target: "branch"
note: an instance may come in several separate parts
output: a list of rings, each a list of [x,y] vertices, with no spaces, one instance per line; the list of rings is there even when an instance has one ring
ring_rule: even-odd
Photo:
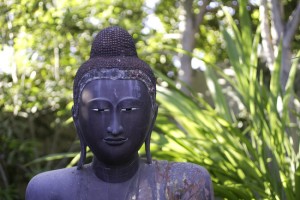
[[[6,175],[2,166],[0,162],[0,174],[2,178],[4,184],[4,188],[7,188],[9,184],[8,185],[8,181]]]
[[[300,2],[298,2],[298,4],[294,11],[293,12],[290,16],[285,28],[285,34],[283,42],[284,47],[285,46],[289,46],[293,37],[294,36],[300,22]]]
[[[185,28],[182,34],[182,41],[181,41],[183,50],[192,51],[194,47],[194,16],[193,9],[192,4],[193,6],[193,0],[185,0],[183,4],[185,12]]]
[[[261,32],[262,42],[263,50],[265,51],[264,58],[266,58],[268,66],[268,67],[272,72],[272,69],[274,61],[274,51],[272,43],[271,35],[270,31],[270,27],[268,22],[269,16],[268,18],[268,13],[267,0],[262,0],[261,3],[261,5],[259,7],[260,20]]]
[[[272,0],[271,8],[272,18],[271,23],[272,27],[271,29],[272,33],[273,45],[274,47],[278,46],[279,43],[282,36],[283,30],[283,17],[282,19],[283,14],[282,5],[280,1],[278,0]]]
[[[210,1],[208,0],[203,0],[202,3],[203,4],[199,7],[200,9],[199,13],[195,16],[195,21],[194,28],[197,29],[202,22],[205,14],[207,11],[207,9],[206,8]]]

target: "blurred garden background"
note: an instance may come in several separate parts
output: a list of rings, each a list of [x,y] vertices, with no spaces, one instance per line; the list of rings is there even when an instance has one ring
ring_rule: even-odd
[[[89,56],[91,42],[99,30],[108,26],[117,25],[126,29],[133,35],[140,58],[146,61],[155,71],[157,79],[157,100],[159,104],[159,113],[155,128],[152,134],[152,156],[156,159],[196,163],[207,168],[211,175],[214,184],[215,196],[220,199],[300,199],[300,155],[299,150],[300,128],[300,69],[299,65],[300,29],[300,0],[294,0],[163,0],[92,0],[88,1],[72,0],[0,0],[0,7],[0,199],[23,199],[26,186],[31,177],[39,172],[76,165],[79,155],[80,148],[71,117],[73,79],[78,68]],[[145,155],[142,148],[140,154]],[[90,152],[87,160],[91,159]]]

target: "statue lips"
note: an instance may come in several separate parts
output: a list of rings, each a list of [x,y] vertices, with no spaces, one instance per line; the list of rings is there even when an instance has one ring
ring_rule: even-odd
[[[107,137],[103,139],[104,142],[110,145],[116,146],[117,145],[121,145],[127,141],[128,139],[129,138],[119,137]]]

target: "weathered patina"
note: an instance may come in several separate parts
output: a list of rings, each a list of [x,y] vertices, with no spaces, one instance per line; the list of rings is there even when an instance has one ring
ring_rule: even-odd
[[[29,183],[26,192],[26,200],[41,199],[45,200],[50,199],[73,200],[80,199],[84,200],[93,199],[118,200],[140,199],[147,200],[164,200],[191,199],[208,200],[213,199],[213,190],[211,180],[207,170],[200,166],[190,163],[180,163],[164,161],[152,161],[150,153],[150,139],[157,113],[158,107],[155,101],[156,89],[155,77],[150,67],[143,61],[138,58],[132,37],[124,29],[117,27],[110,27],[100,32],[93,42],[90,59],[80,66],[75,77],[74,84],[74,106],[72,110],[74,123],[81,143],[81,157],[77,167],[54,170],[36,175]],[[92,163],[85,164],[86,149],[87,145],[94,155]],[[140,159],[138,151],[145,142],[147,160]]]

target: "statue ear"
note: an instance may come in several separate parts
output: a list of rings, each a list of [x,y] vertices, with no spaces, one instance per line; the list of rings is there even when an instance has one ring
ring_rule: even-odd
[[[152,159],[151,155],[150,146],[151,135],[156,119],[158,111],[158,106],[155,102],[154,109],[152,117],[151,122],[148,133],[147,134],[145,142],[145,148],[147,159],[148,164],[151,164],[152,163]]]
[[[78,162],[77,167],[78,170],[82,169],[83,164],[84,165],[86,157],[86,149],[87,145],[86,144],[84,138],[82,134],[82,130],[79,122],[78,117],[75,113],[74,109],[74,105],[72,108],[72,114],[73,120],[76,130],[78,137],[79,137],[81,149],[80,158]]]

